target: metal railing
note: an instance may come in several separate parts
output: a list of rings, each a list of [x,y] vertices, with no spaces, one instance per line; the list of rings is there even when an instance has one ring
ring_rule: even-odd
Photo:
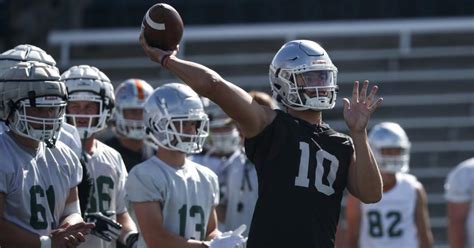
[[[444,34],[455,32],[474,32],[474,18],[468,17],[452,18],[409,19],[399,20],[377,20],[355,21],[312,22],[294,23],[281,23],[246,25],[189,26],[185,28],[183,39],[180,45],[181,53],[185,55],[187,42],[198,41],[231,41],[251,39],[274,38],[289,40],[304,36],[315,35],[319,37],[353,37],[383,35],[398,35],[398,54],[409,54],[412,50],[412,35],[429,33]],[[48,45],[53,46],[60,46],[59,65],[69,66],[71,46],[121,44],[138,44],[139,28],[133,29],[79,30],[61,31],[52,31],[48,37]]]

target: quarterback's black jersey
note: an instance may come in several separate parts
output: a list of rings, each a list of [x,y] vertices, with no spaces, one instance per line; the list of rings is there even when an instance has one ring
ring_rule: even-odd
[[[338,221],[343,193],[347,183],[348,171],[353,151],[352,141],[348,136],[334,131],[326,124],[314,125],[278,110],[275,120],[255,137],[246,140],[245,145],[248,158],[256,165],[259,187],[259,197],[256,205],[249,235],[247,247],[252,248],[279,247],[317,248],[333,247],[336,229]]]

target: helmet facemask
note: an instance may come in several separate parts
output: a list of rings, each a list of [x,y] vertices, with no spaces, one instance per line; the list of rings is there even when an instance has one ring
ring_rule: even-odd
[[[294,69],[282,69],[275,71],[276,75],[275,79],[280,81],[279,85],[283,87],[280,91],[287,92],[282,98],[283,103],[289,107],[296,110],[306,110],[310,109],[317,110],[321,110],[332,109],[335,105],[337,89],[335,68],[318,65],[308,67],[301,67]]]
[[[80,135],[81,139],[85,139],[90,137],[94,134],[102,130],[106,127],[106,122],[110,114],[110,109],[106,107],[107,103],[107,97],[105,99],[98,95],[90,92],[77,92],[69,95],[69,102],[71,103],[75,101],[84,101],[96,103],[98,106],[98,110],[99,110],[97,114],[73,114],[68,112],[66,115],[68,122],[76,127]],[[87,124],[85,125],[81,124],[79,119],[87,119]]]
[[[400,172],[404,173],[408,172],[409,166],[409,148],[403,147],[378,147],[374,149],[374,156],[381,171],[388,173],[396,173]]]
[[[143,108],[117,108],[115,112],[115,119],[114,117],[115,124],[115,128],[118,133],[128,138],[140,140],[146,137],[145,127],[143,119]],[[131,119],[126,117],[124,110],[135,111],[142,113],[142,119]]]
[[[130,139],[142,140],[146,138],[147,135],[145,131],[144,118],[144,105],[147,99],[153,93],[153,87],[143,80],[139,79],[135,79],[128,79],[123,82],[117,87],[115,92],[116,104],[113,120],[114,126],[114,131],[120,135]]]
[[[411,144],[404,130],[399,124],[391,122],[383,122],[374,126],[368,135],[369,143],[381,172],[389,173],[408,172],[409,168],[409,156]]]
[[[160,118],[160,114],[155,114],[155,116],[151,118],[152,122],[150,126],[152,127],[152,139],[161,146],[171,150],[180,151],[184,153],[197,153],[201,152],[205,140],[209,132],[209,121],[206,114],[200,109],[196,109],[195,111],[191,111],[187,116],[173,116],[166,114]],[[186,122],[196,122],[195,127],[196,128],[195,132],[191,134],[184,131],[183,132]]]
[[[34,98],[34,103],[29,99],[20,100],[16,103],[10,120],[9,127],[12,131],[22,136],[46,143],[48,147],[53,147],[58,137],[64,118],[65,108],[67,103],[63,98],[56,96],[46,96]],[[46,108],[48,109],[39,110],[39,108]],[[37,114],[47,112],[49,114]],[[35,112],[35,116],[31,114]]]

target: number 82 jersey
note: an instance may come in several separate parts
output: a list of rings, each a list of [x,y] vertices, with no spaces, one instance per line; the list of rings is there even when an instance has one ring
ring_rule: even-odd
[[[326,124],[314,125],[278,110],[277,115],[272,123],[268,126],[257,136],[246,140],[246,152],[249,159],[255,164],[259,181],[259,197],[256,205],[248,242],[248,247],[333,247],[336,229],[340,211],[342,195],[347,183],[347,175],[353,152],[352,140],[347,136],[333,130]]]

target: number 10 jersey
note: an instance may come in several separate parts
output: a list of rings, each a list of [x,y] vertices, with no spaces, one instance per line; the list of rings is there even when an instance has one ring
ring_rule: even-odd
[[[278,110],[277,115],[271,124],[255,137],[246,140],[246,152],[248,157],[255,165],[257,172],[259,188],[259,197],[257,201],[248,240],[247,247],[251,248],[258,247],[333,247],[336,229],[339,217],[343,192],[346,187],[349,167],[353,152],[352,140],[347,136],[333,130],[326,124],[314,125]]]

